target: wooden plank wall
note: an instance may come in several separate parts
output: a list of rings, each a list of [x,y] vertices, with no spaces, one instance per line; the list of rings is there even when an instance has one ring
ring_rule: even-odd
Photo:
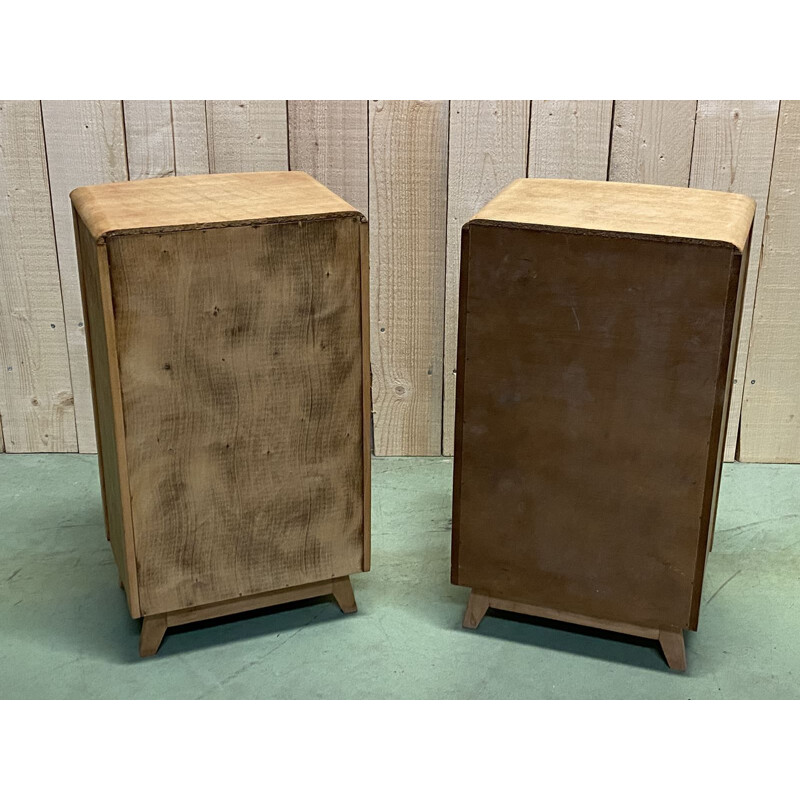
[[[452,454],[460,230],[465,221],[509,181],[521,176],[647,182],[741,192],[756,198],[757,208],[725,458],[763,461],[800,461],[800,271],[796,266],[800,225],[800,106],[797,102],[685,100],[659,101],[353,101],[109,100],[101,101],[0,101],[0,447],[10,452],[95,451],[84,332],[68,194],[81,184],[211,172],[302,169],[315,176],[370,217],[374,445],[377,455]]]

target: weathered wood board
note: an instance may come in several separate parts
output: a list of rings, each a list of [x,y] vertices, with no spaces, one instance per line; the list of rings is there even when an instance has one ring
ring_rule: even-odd
[[[800,223],[800,101],[782,101],[780,111],[763,241],[762,256],[756,295],[744,388],[739,449],[739,460],[778,463],[800,463],[800,282]]]
[[[448,101],[371,101],[370,106],[370,174],[371,332],[375,455],[436,455],[441,454],[447,179]]]
[[[78,448],[69,360],[51,204],[41,110],[39,101],[0,101],[0,421],[5,450],[9,452],[75,452]]]

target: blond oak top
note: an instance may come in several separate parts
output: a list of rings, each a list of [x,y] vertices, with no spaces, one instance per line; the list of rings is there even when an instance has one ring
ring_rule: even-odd
[[[96,241],[108,236],[145,232],[155,232],[240,225],[264,221],[347,216],[361,217],[361,213],[306,173],[298,171],[230,173],[160,178],[82,187],[75,189],[70,196],[76,211]]]
[[[596,181],[529,179],[520,178],[511,183],[482,208],[469,222],[503,224],[541,229],[561,229],[584,230],[614,235],[622,234],[638,238],[663,238],[729,244],[742,251],[747,241],[755,210],[755,201],[741,194],[676,187]]]

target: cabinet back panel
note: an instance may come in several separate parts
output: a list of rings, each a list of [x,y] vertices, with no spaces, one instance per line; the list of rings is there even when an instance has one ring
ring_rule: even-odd
[[[494,596],[593,617],[653,626],[690,627],[698,561],[705,553],[718,455],[739,265],[730,248],[473,225],[466,234],[462,293],[454,519],[454,581]]]
[[[364,542],[361,321],[358,218],[350,218],[117,237],[109,238],[111,282],[115,314],[141,610],[147,615],[361,572]]]

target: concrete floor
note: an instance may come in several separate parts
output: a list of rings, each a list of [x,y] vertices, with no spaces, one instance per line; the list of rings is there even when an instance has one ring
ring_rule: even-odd
[[[654,643],[491,612],[477,631],[462,631],[460,622],[468,592],[449,583],[451,461],[443,458],[376,459],[373,463],[373,570],[352,579],[360,612],[344,617],[331,601],[316,601],[170,630],[157,657],[141,661],[137,654],[139,623],[129,617],[105,536],[95,456],[77,455],[0,455],[0,698],[798,698],[800,653],[800,466],[726,465],[724,474],[715,547],[709,559],[699,633],[687,633],[688,673],[670,673]]]

